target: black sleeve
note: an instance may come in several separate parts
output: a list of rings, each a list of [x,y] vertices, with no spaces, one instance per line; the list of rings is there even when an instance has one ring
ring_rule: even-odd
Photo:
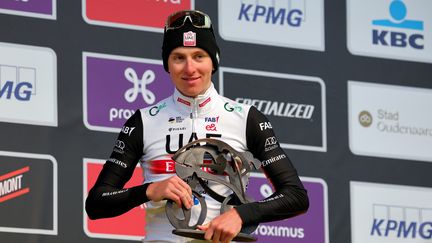
[[[148,184],[141,185],[129,188],[124,188],[124,186],[131,177],[137,164],[143,153],[143,125],[140,112],[138,109],[128,120],[123,127],[119,134],[110,157],[104,165],[102,170],[99,175],[95,184],[89,192],[86,201],[85,209],[90,219],[94,219],[112,217],[120,215],[141,204],[147,201],[146,192]]]
[[[260,201],[241,205],[236,208],[245,225],[279,220],[289,218],[306,212],[309,206],[309,200],[305,189],[299,178],[296,170],[283,150],[279,145],[271,125],[266,117],[254,107],[251,107],[247,120],[246,135],[248,149],[253,153],[254,157],[260,160],[263,171],[274,187],[275,191],[271,196]]]

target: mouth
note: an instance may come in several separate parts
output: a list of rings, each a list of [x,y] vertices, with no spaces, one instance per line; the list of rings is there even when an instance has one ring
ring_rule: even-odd
[[[201,78],[199,77],[182,77],[183,80],[187,82],[192,82],[197,80]]]

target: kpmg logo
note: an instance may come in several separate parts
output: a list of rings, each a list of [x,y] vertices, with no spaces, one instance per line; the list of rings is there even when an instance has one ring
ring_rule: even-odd
[[[219,26],[221,35],[224,39],[237,41],[280,46],[324,51],[324,0],[314,1],[312,5],[310,0],[282,0],[278,1],[256,0],[221,0],[219,3]]]
[[[351,52],[355,54],[371,56],[392,58],[396,59],[432,62],[431,40],[430,37],[432,30],[424,27],[431,25],[432,21],[426,9],[430,10],[432,7],[431,1],[423,0],[391,0],[386,1],[382,0],[378,1],[370,0],[349,0],[347,5],[348,9],[348,45]],[[366,11],[373,8],[376,11]]]
[[[421,208],[409,206],[400,206],[381,204],[372,204],[373,210],[370,235],[378,238],[414,239],[425,240],[432,239],[432,208]]]
[[[32,95],[36,95],[36,68],[4,65],[0,64],[0,99],[14,99],[18,101],[29,101]]]
[[[3,13],[23,16],[40,18],[51,19],[56,20],[56,0],[2,0],[0,3],[0,13]]]
[[[265,242],[282,243],[286,242],[299,243],[307,243],[311,242],[318,243],[329,243],[328,235],[327,186],[324,180],[314,178],[306,178],[302,177],[301,180],[307,191],[309,197],[314,203],[310,205],[308,212],[302,215],[286,220],[272,222],[260,224],[252,234],[258,238],[258,242]],[[267,179],[264,174],[258,173],[251,173],[247,192],[255,201],[264,201],[274,193],[272,186]],[[270,163],[282,159],[284,155],[280,155],[273,158]]]
[[[89,129],[114,132],[119,132],[126,120],[138,109],[153,105],[172,94],[174,88],[167,73],[163,68],[162,62],[157,60],[143,59],[92,53],[83,53],[83,66],[84,98],[84,122]]]
[[[50,155],[23,153],[0,151],[0,215],[10,215],[10,217],[0,217],[0,232],[7,232],[31,234],[57,235],[57,161]],[[29,215],[33,215],[37,219],[42,217],[44,220],[29,220]]]
[[[354,154],[403,159],[412,159],[430,162],[432,157],[432,152],[421,146],[412,146],[412,144],[421,144],[424,146],[432,146],[432,115],[429,111],[429,105],[432,100],[432,90],[428,89],[370,83],[354,81],[348,81],[349,97],[349,133],[350,149]]]
[[[82,15],[85,21],[90,24],[115,27],[120,28],[136,29],[141,30],[159,32],[163,32],[166,17],[170,14],[174,12],[186,9],[194,9],[194,0],[156,0],[134,1],[110,1],[88,0],[82,0]]]
[[[326,132],[325,83],[319,78],[306,76],[277,73],[221,67],[219,73],[219,81],[220,93],[233,100],[241,104],[253,106],[266,116],[271,122],[259,124],[260,130],[273,129],[277,135],[280,147],[294,149],[318,151],[326,151]],[[245,93],[238,90],[244,90],[243,87],[252,85],[254,88]],[[235,110],[226,105],[225,110],[230,111]],[[269,146],[265,148],[269,150],[276,148]]]
[[[41,47],[18,45],[6,43],[0,43],[0,121],[36,125],[57,126],[57,70],[56,55],[52,49]]]
[[[432,190],[429,188],[361,182],[351,181],[350,184],[351,209],[351,215],[352,243],[359,243],[367,242],[372,243],[384,243],[401,242],[406,243],[429,242],[432,238],[432,207],[429,206],[432,199]]]

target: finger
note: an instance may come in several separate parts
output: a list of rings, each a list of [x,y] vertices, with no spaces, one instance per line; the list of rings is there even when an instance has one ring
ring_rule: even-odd
[[[211,240],[213,235],[213,228],[209,227],[208,227],[205,232],[204,238],[207,240]]]
[[[208,224],[204,224],[206,225],[199,225],[196,227],[200,230],[205,231],[208,229]]]
[[[213,233],[212,240],[213,243],[219,243],[221,234],[221,230],[216,229]]]

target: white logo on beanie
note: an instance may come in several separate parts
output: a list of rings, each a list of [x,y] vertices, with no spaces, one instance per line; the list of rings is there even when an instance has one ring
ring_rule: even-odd
[[[196,46],[196,33],[192,31],[187,32],[183,33],[183,46]]]

